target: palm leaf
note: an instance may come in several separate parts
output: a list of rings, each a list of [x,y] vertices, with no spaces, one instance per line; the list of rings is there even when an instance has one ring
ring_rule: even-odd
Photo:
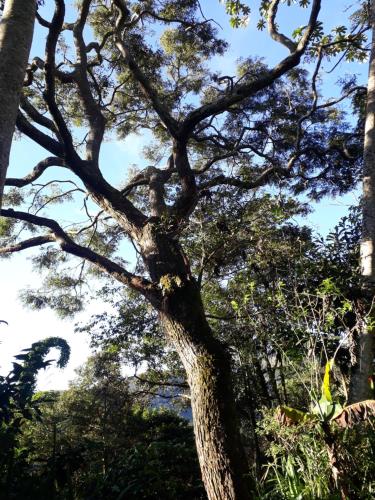
[[[359,402],[350,405],[344,408],[337,416],[331,420],[335,422],[342,428],[351,427],[356,424],[367,420],[371,417],[375,417],[375,400],[367,400]]]

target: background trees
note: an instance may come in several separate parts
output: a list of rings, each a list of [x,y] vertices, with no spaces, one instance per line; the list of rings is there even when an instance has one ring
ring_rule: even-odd
[[[205,498],[203,486],[199,478],[199,469],[191,426],[176,414],[166,409],[147,408],[147,398],[141,398],[129,388],[129,381],[120,374],[120,367],[116,356],[107,352],[90,359],[66,392],[45,394],[41,410],[42,418],[28,423],[23,430],[23,436],[20,444],[24,454],[24,475],[18,478],[22,485],[28,487],[27,498],[37,498],[48,493],[58,499],[77,498],[107,499],[128,498],[156,499],[161,497],[169,499],[192,499]]]

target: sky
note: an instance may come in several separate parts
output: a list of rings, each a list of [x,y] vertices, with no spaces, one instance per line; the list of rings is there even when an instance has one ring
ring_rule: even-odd
[[[10,259],[0,260],[0,275],[1,279],[0,296],[1,311],[0,318],[7,321],[8,325],[0,324],[0,373],[4,375],[10,370],[13,356],[37,341],[49,336],[61,336],[67,340],[71,348],[71,357],[67,368],[60,370],[52,366],[38,376],[38,386],[41,390],[66,388],[69,382],[74,376],[74,370],[84,363],[90,353],[88,336],[81,333],[74,333],[74,325],[78,322],[85,322],[91,314],[103,311],[108,306],[98,301],[87,304],[86,310],[73,319],[59,319],[51,310],[32,311],[24,308],[19,299],[19,290],[29,287],[37,287],[41,277],[31,269],[30,256],[34,250],[29,250],[13,255]],[[252,56],[264,56],[267,64],[273,64],[287,55],[285,49],[269,39],[266,33],[259,33],[256,28],[257,16],[255,0],[247,2],[254,8],[247,28],[235,30],[231,29],[222,5],[216,0],[206,0],[201,2],[206,18],[214,17],[220,24],[220,34],[226,38],[230,44],[230,48],[224,57],[216,57],[212,63],[215,70],[223,74],[234,74],[236,62],[240,57]],[[100,163],[105,166],[105,176],[112,182],[118,184],[125,179],[127,170],[134,164],[145,165],[142,150],[148,138],[133,134],[122,142],[114,139],[103,144]],[[334,199],[325,199],[314,207],[314,212],[302,223],[309,223],[318,233],[326,235],[346,212],[348,207],[358,202],[358,192]],[[8,175],[13,177],[25,175],[39,160],[46,156],[43,150],[27,139],[14,141]],[[345,24],[346,16],[345,10],[351,3],[345,0],[331,0],[323,2],[322,19],[327,26]],[[305,22],[299,9],[284,7],[278,20],[281,27],[286,26],[296,28]],[[43,33],[37,28],[30,57],[43,56]],[[329,95],[337,91],[334,86],[338,74],[325,75],[325,92]],[[346,71],[358,73],[366,82],[367,64],[351,64]],[[54,178],[55,173],[52,168],[42,179]],[[66,1],[68,18],[72,11],[72,2]],[[46,6],[43,13],[46,18],[50,17],[50,7]],[[52,352],[50,358],[54,359],[57,353]],[[63,178],[64,173],[59,173],[59,179]]]

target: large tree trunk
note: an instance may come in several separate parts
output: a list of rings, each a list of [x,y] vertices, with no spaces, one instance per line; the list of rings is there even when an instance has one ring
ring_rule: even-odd
[[[2,197],[6,173],[8,167],[11,144],[18,110],[19,100],[32,41],[36,8],[36,0],[6,0],[3,15],[0,22],[0,208],[2,203]]]
[[[363,216],[363,223],[360,260],[363,285],[364,297],[371,301],[374,295],[375,287],[375,169],[375,0],[371,1],[370,21],[372,28],[372,40],[370,56],[367,96],[364,149],[363,196],[362,204]],[[369,322],[364,320],[358,336],[358,343],[357,364],[353,371],[350,384],[349,399],[350,403],[361,401],[372,397],[369,378],[373,373],[373,364],[375,349],[375,335],[374,328],[370,326],[373,321]]]
[[[214,337],[206,319],[198,285],[190,274],[188,264],[177,242],[160,234],[156,235],[151,224],[147,224],[140,242],[143,256],[153,281],[159,282],[163,292],[164,298],[159,309],[159,317],[169,343],[175,348],[185,368],[190,389],[196,444],[203,480],[209,500],[247,500],[251,498],[246,457],[241,442],[235,407],[232,383],[230,357],[223,345]]]
[[[234,402],[231,375],[230,356],[219,342],[213,336],[205,317],[197,285],[192,281],[166,297],[164,310],[160,314],[162,323],[168,338],[177,351],[186,371],[191,394],[191,401],[197,450],[203,479],[209,500],[238,500],[251,498],[245,475],[249,472],[245,455],[241,445]]]

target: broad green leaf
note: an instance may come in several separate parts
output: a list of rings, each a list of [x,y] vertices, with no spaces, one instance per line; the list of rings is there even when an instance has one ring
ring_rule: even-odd
[[[275,413],[275,419],[280,423],[284,425],[289,426],[303,421],[307,415],[305,412],[286,406],[279,406]]]

